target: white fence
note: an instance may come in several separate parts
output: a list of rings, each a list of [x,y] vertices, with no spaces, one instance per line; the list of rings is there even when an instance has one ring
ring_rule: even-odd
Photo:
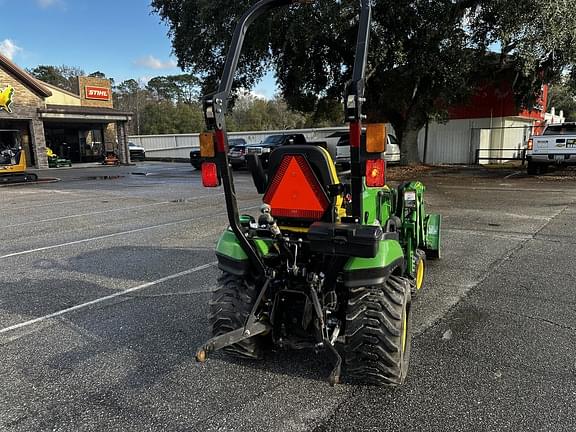
[[[481,152],[481,157],[488,157],[499,158],[502,163],[508,158],[514,159],[519,157],[530,134],[533,122],[531,119],[511,118],[491,118],[451,120],[444,124],[431,123],[429,129],[427,150],[425,163],[432,164],[475,164],[478,150]],[[425,129],[419,134],[419,147],[421,159],[424,158]],[[492,163],[498,161],[485,161],[482,163]]]
[[[148,158],[159,159],[188,159],[191,150],[199,149],[199,134],[180,134],[178,135],[158,135],[130,136],[129,141],[144,147]],[[347,127],[339,127],[335,128],[306,129],[294,130],[258,131],[230,133],[228,138],[244,138],[250,144],[254,144],[262,142],[267,136],[276,134],[299,133],[304,134],[307,140],[312,141],[321,140],[334,133],[348,131]]]

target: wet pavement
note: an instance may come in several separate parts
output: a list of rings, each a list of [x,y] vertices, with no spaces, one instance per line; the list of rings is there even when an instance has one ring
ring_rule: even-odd
[[[406,386],[396,389],[341,385],[332,389],[325,380],[331,368],[330,357],[307,352],[278,352],[257,363],[233,361],[218,353],[204,365],[194,362],[195,349],[209,336],[207,318],[209,298],[218,274],[212,248],[227,222],[221,189],[202,189],[198,172],[186,164],[142,163],[135,166],[56,170],[40,174],[61,179],[58,183],[0,188],[0,269],[0,431],[340,431],[576,431],[576,415],[572,408],[576,395],[576,228],[576,182],[490,171],[490,175],[434,170],[422,174],[427,191],[428,210],[443,214],[443,260],[430,263],[426,289],[414,304],[415,331],[410,372]],[[243,212],[255,214],[261,202],[246,172],[237,174],[237,191]]]

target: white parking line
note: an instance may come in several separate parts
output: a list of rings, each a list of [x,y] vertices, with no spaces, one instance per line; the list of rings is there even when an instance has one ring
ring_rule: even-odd
[[[53,206],[57,206],[65,204],[75,204],[81,202],[95,201],[97,198],[93,197],[91,198],[90,198],[79,200],[64,201],[56,202],[52,202],[43,204],[27,206],[23,207],[10,207],[2,209],[2,211],[9,210],[7,211],[16,210],[25,210],[35,208]],[[97,197],[101,199],[101,196]]]
[[[12,195],[25,195],[27,196],[41,194],[47,195],[50,194],[73,195],[82,195],[81,193],[77,192],[59,190],[43,189],[39,190],[35,189],[33,190],[3,190],[2,192],[10,193]]]
[[[3,259],[25,255],[64,247],[79,244],[105,239],[131,234],[179,224],[191,222],[199,219],[212,218],[216,216],[223,216],[227,213],[219,213],[211,215],[203,215],[192,218],[155,225],[131,230],[105,235],[74,241],[38,248],[12,253],[0,256],[0,260]],[[260,205],[239,209],[243,211],[260,208]]]
[[[37,224],[48,222],[51,222],[68,219],[96,215],[117,212],[140,209],[149,207],[165,205],[171,203],[171,201],[164,201],[166,202],[161,202],[137,206],[120,208],[104,210],[100,211],[77,214],[58,217],[46,219],[30,221],[17,224],[7,225],[1,225],[0,229],[4,229]]]
[[[126,231],[84,239],[55,245],[32,249],[0,256],[0,259],[2,259],[24,255],[63,247],[95,241],[140,232],[151,230],[156,228],[168,226],[196,220],[197,218],[193,218],[157,225],[141,228]]]
[[[78,305],[65,309],[40,317],[1,329],[0,330],[0,334],[6,333],[15,330],[22,328],[57,317],[86,308],[90,306],[110,300],[121,296],[141,290],[172,280],[201,271],[211,267],[218,263],[212,262],[198,267],[175,274],[125,290]]]
[[[58,206],[66,204],[74,204],[78,203],[92,201],[90,202],[100,201],[109,202],[113,200],[128,199],[139,199],[139,197],[131,196],[120,196],[112,194],[110,195],[98,195],[90,198],[78,200],[62,201],[51,202],[43,204],[34,205],[21,207],[9,207],[0,210],[3,211],[9,211],[24,210],[43,207]],[[219,194],[214,194],[199,196],[198,197],[184,198],[181,200],[184,202],[192,201],[206,198],[219,197],[224,195],[224,193],[217,193]],[[179,200],[175,200],[175,202]]]

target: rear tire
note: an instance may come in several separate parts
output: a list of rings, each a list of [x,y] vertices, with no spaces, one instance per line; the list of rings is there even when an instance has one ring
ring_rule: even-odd
[[[353,381],[366,384],[394,386],[400,385],[405,381],[408,371],[411,343],[411,303],[410,284],[406,278],[391,275],[384,284],[376,286],[351,289],[346,316],[345,343],[343,350],[344,364],[347,377]]]
[[[212,335],[215,337],[243,327],[259,294],[256,286],[253,282],[225,272],[218,278],[218,285],[216,290],[213,294],[210,304],[210,314],[209,319],[212,329]],[[255,336],[223,349],[227,353],[237,358],[252,359],[258,359],[262,358],[264,340],[263,336]]]

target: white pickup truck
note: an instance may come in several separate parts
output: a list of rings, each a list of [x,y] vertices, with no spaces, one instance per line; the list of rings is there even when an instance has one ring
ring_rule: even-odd
[[[546,127],[542,135],[538,135],[530,137],[527,146],[526,158],[528,162],[528,175],[536,175],[544,173],[549,165],[576,165],[576,123],[563,123],[561,124],[551,124]]]

